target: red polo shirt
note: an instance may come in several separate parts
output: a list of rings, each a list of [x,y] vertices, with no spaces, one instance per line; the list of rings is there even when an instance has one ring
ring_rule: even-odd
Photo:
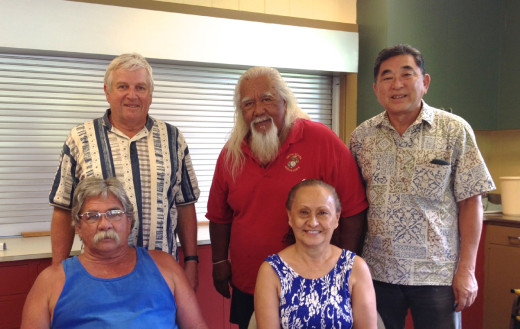
[[[230,242],[230,257],[232,265],[232,284],[243,292],[253,294],[258,270],[264,259],[269,255],[278,252],[286,247],[281,241],[289,229],[288,220],[285,204],[290,189],[296,184],[304,179],[318,178],[335,187],[342,204],[341,217],[349,217],[366,209],[368,205],[365,195],[365,191],[357,165],[346,145],[325,125],[307,120],[297,120],[293,125],[276,158],[266,167],[261,166],[251,152],[246,138],[242,144],[245,160],[243,169],[234,182],[226,166],[224,156],[226,148],[220,153],[217,163],[209,196],[207,218],[212,222],[224,224],[232,223]]]

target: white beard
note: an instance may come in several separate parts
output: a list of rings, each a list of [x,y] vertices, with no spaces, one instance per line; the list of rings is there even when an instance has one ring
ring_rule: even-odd
[[[250,126],[251,136],[250,145],[252,153],[255,155],[262,165],[265,165],[274,159],[274,158],[278,152],[280,144],[278,134],[278,129],[274,123],[273,117],[270,117],[271,123],[270,129],[264,134],[257,132],[254,128],[254,123],[259,122],[265,120],[265,118],[259,118],[252,121]]]

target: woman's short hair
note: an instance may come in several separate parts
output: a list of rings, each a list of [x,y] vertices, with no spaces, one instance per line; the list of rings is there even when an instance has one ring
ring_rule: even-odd
[[[127,195],[121,182],[116,177],[112,177],[105,179],[94,177],[88,177],[81,181],[77,186],[74,193],[71,213],[72,215],[72,225],[80,225],[80,219],[79,214],[87,198],[100,196],[104,198],[108,197],[109,193],[115,196],[123,206],[123,209],[127,216],[131,217],[133,219],[133,206]],[[132,220],[132,227],[134,221]]]
[[[309,179],[307,180],[303,180],[292,187],[288,195],[286,202],[286,209],[290,211],[295,197],[296,193],[300,188],[308,186],[318,186],[326,188],[333,197],[336,210],[336,214],[341,213],[341,203],[334,187],[327,183],[319,179]]]
[[[317,179],[308,179],[300,182],[292,187],[288,195],[286,202],[286,208],[289,212],[291,210],[296,193],[300,188],[308,186],[318,186],[326,188],[333,197],[337,215],[341,212],[341,203],[336,191],[334,187],[327,183],[321,180]],[[295,238],[294,233],[291,227],[289,227],[289,231],[284,235],[282,242],[286,245],[290,245],[295,243]]]

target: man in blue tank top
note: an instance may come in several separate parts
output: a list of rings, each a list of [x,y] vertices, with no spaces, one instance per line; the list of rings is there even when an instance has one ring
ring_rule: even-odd
[[[133,223],[133,207],[122,185],[117,178],[102,179],[91,177],[80,182],[74,194],[72,212],[73,224],[84,245],[84,253],[46,268],[38,277],[27,297],[23,312],[21,328],[151,328],[207,328],[198,305],[195,294],[183,270],[170,254],[159,250],[147,250],[142,247],[128,247],[128,239]]]

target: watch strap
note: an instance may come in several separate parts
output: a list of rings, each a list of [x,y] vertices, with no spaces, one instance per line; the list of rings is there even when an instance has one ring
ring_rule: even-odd
[[[199,257],[197,256],[185,256],[184,258],[184,262],[191,261],[197,261],[195,262],[199,263]]]

